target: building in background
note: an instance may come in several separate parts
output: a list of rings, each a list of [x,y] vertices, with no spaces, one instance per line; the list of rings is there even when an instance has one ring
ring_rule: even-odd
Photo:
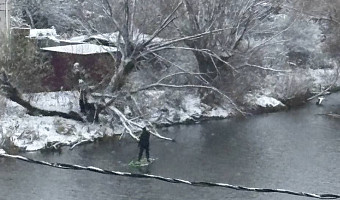
[[[10,18],[9,11],[9,0],[0,0],[0,32],[3,33],[8,33],[9,31],[10,25],[9,16]]]
[[[78,76],[77,78],[73,72],[73,70],[76,62],[88,76],[86,80],[85,80],[88,84],[95,85],[102,81],[107,75],[113,72],[112,68],[114,67],[116,58],[118,57],[118,51],[116,47],[111,47],[99,45],[85,43],[83,44],[67,45],[42,48],[43,53],[48,53],[50,58],[50,62],[53,68],[54,73],[43,79],[42,83],[48,91],[59,91],[62,87],[64,91],[65,90],[73,90],[78,88],[79,82]]]

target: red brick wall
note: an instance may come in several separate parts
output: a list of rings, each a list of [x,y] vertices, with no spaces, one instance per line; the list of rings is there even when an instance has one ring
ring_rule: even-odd
[[[83,55],[69,54],[65,53],[51,52],[51,63],[53,67],[54,74],[42,80],[42,84],[50,90],[55,91],[59,91],[62,86],[64,90],[69,90],[76,89],[78,85],[78,81],[72,71],[73,66],[76,62],[80,64],[80,66],[84,68],[88,76],[86,81],[93,84],[98,83],[109,73],[113,73],[114,67],[114,60],[110,54],[101,54]]]

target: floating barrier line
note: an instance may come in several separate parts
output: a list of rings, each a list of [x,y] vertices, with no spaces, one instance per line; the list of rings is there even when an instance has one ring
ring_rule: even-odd
[[[193,181],[189,181],[180,179],[163,177],[161,176],[149,174],[141,174],[125,172],[113,171],[101,169],[93,166],[84,166],[76,165],[61,163],[50,163],[45,161],[41,161],[28,158],[23,156],[17,155],[12,155],[0,152],[0,157],[10,158],[19,160],[24,161],[30,163],[38,164],[47,166],[61,169],[76,170],[85,170],[103,174],[136,178],[154,179],[162,181],[171,183],[184,184],[193,186],[210,187],[219,187],[226,188],[243,191],[248,191],[266,193],[280,193],[298,196],[302,196],[307,197],[321,199],[340,199],[340,194],[317,194],[302,192],[297,192],[289,190],[281,189],[254,188],[247,187],[228,184],[226,183],[220,183]]]

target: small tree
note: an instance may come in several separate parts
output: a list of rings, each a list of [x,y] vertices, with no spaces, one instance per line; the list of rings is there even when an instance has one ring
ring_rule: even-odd
[[[1,39],[2,43],[0,45],[0,68],[4,69],[9,74],[14,85],[15,85],[23,91],[26,92],[38,92],[46,90],[42,84],[42,80],[47,76],[53,72],[49,56],[40,52],[37,46],[34,41],[28,39],[22,36],[20,32],[12,32],[11,37]],[[26,77],[34,77],[29,79]]]
[[[61,32],[69,34],[80,31],[79,29],[74,30],[75,27],[80,27],[80,24],[77,18],[80,17],[81,10],[78,9],[81,4],[79,1],[73,0],[66,1],[60,0],[17,0],[12,2],[12,16],[19,17],[32,28],[42,29],[47,28],[54,26],[58,32]]]

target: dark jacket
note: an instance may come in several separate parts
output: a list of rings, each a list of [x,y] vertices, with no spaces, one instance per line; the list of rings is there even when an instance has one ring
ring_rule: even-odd
[[[150,132],[145,129],[143,129],[142,133],[139,138],[140,139],[139,144],[140,147],[148,148],[149,146]]]

